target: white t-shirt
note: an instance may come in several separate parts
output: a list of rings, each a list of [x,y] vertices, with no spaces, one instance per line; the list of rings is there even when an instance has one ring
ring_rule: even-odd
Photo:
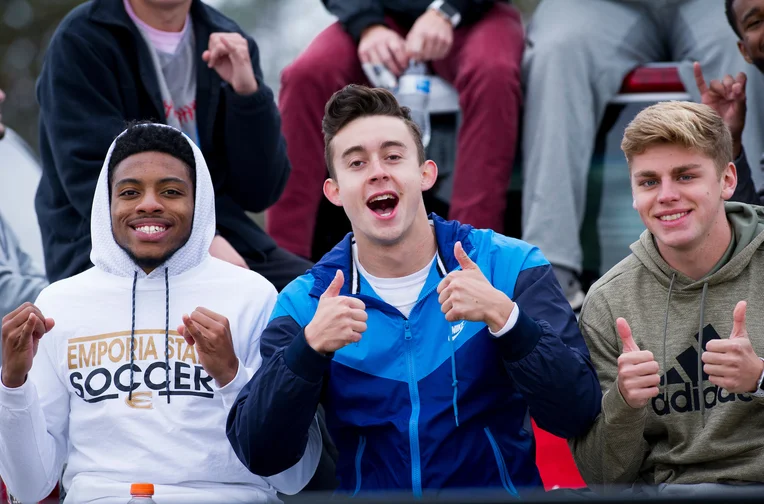
[[[403,277],[393,278],[381,278],[373,276],[366,271],[358,259],[357,243],[353,243],[353,260],[358,271],[367,281],[382,300],[396,308],[407,318],[418,299],[420,293],[426,281],[433,263],[437,257],[437,252],[426,266],[417,272]],[[499,337],[506,333],[514,327],[519,315],[517,304],[515,304],[504,327],[495,333],[489,329],[489,333],[495,337]]]
[[[356,267],[359,272],[368,282],[377,294],[382,300],[398,309],[404,316],[408,318],[411,311],[418,299],[420,293],[427,279],[428,275],[433,263],[437,259],[435,254],[431,261],[422,269],[412,274],[403,277],[393,278],[382,278],[376,277],[368,273],[363,267],[358,259],[357,247],[354,243],[353,257]]]

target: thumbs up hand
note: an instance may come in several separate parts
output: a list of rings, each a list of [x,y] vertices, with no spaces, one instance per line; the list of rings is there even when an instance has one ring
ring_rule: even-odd
[[[493,287],[483,274],[478,265],[473,262],[465,252],[460,242],[456,242],[454,249],[454,254],[462,269],[450,272],[440,283],[437,289],[441,310],[445,315],[446,320],[453,322],[462,320],[486,323],[491,331],[495,333],[500,331],[506,323],[514,306],[513,301],[503,292]]]
[[[759,379],[764,371],[764,363],[756,354],[749,339],[745,321],[747,305],[746,301],[739,301],[736,306],[733,313],[733,327],[729,339],[719,339],[709,341],[706,346],[706,351],[701,355],[704,363],[704,372],[709,375],[709,381],[731,393],[744,393],[755,392],[758,386]]]
[[[306,340],[311,347],[319,353],[325,355],[336,351],[351,343],[360,341],[362,333],[366,331],[367,327],[366,321],[368,317],[365,311],[365,304],[359,299],[339,295],[344,282],[344,276],[341,270],[337,270],[336,275],[321,297],[315,314],[311,321],[305,328],[304,333]]]
[[[659,365],[655,360],[652,352],[640,350],[633,338],[631,329],[626,320],[619,317],[616,321],[617,330],[622,343],[622,353],[618,359],[618,371],[617,382],[619,390],[624,399],[629,406],[636,409],[646,406],[650,399],[659,394],[658,386],[660,382]]]

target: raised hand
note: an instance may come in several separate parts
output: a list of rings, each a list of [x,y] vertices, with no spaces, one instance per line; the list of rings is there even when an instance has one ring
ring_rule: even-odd
[[[238,95],[249,95],[254,93],[259,89],[252,65],[251,57],[247,40],[238,33],[225,33],[217,32],[210,35],[208,49],[203,52],[202,58],[209,68],[214,68],[222,80],[229,84]]]
[[[706,350],[702,355],[704,370],[709,376],[709,381],[731,393],[740,393],[755,392],[757,388],[759,379],[764,369],[764,363],[756,354],[750,342],[746,326],[746,313],[747,305],[746,301],[739,301],[733,312],[733,327],[729,339],[712,340],[707,343]]]
[[[462,270],[451,271],[439,284],[437,290],[442,311],[449,322],[464,320],[486,323],[491,331],[495,333],[500,331],[506,323],[515,304],[506,294],[492,286],[480,269],[469,257],[465,252],[461,243],[457,242],[454,247],[454,254]]]
[[[315,314],[311,322],[305,327],[304,334],[307,342],[317,352],[324,355],[334,352],[351,343],[360,341],[362,333],[366,331],[368,315],[365,310],[365,304],[359,299],[339,295],[344,282],[344,276],[341,270],[337,270],[336,275],[321,297]]]
[[[54,320],[50,318],[45,318],[42,313],[34,304],[27,302],[2,318],[2,374],[0,378],[4,386],[11,388],[17,388],[24,384],[27,374],[31,370],[34,358],[37,352],[40,339],[54,327]]]
[[[658,386],[660,382],[659,367],[651,351],[641,351],[633,339],[631,328],[625,319],[619,317],[616,321],[617,330],[622,342],[622,353],[618,359],[618,371],[617,382],[619,390],[624,399],[629,406],[636,409],[646,406],[651,398],[659,394]]]
[[[726,75],[721,81],[713,80],[707,85],[704,78],[700,64],[696,61],[693,66],[696,84],[701,95],[701,103],[708,105],[720,115],[732,134],[733,144],[733,155],[736,159],[740,153],[743,129],[745,125],[746,108],[746,94],[745,89],[747,79],[745,73],[741,72],[734,78],[730,75]]]
[[[235,354],[229,322],[227,318],[208,309],[199,306],[189,315],[184,314],[182,318],[183,324],[178,327],[179,334],[184,337],[187,343],[195,347],[201,364],[205,370],[216,382],[219,387],[223,387],[235,378],[238,371],[238,359]]]

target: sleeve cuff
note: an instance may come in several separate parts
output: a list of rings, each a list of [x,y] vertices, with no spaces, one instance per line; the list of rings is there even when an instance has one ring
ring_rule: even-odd
[[[500,337],[505,334],[512,329],[515,325],[518,319],[519,315],[519,307],[517,303],[514,303],[513,308],[503,328],[502,328],[497,332],[495,333],[489,329],[489,333],[496,338]]]
[[[272,91],[262,80],[256,77],[258,86],[258,90],[250,95],[239,95],[230,84],[225,85],[226,95],[229,106],[235,113],[248,115],[258,113],[261,107],[266,104],[274,103]]]
[[[527,356],[536,346],[542,335],[542,329],[535,321],[522,311],[517,309],[518,316],[514,326],[501,337],[495,338],[504,359],[511,362],[518,361]]]
[[[0,407],[12,410],[21,410],[28,409],[35,401],[37,394],[36,389],[32,383],[28,378],[23,385],[17,388],[7,388],[0,379]]]
[[[325,356],[315,351],[306,341],[303,328],[294,338],[290,345],[285,348],[284,355],[285,365],[296,375],[311,383],[318,383],[329,369],[333,354]]]
[[[367,28],[373,25],[387,25],[384,19],[384,13],[370,12],[372,13],[363,13],[348,20],[344,25],[346,30],[351,36],[356,44],[358,44],[360,40],[362,32]]]
[[[602,402],[602,413],[607,424],[631,424],[646,420],[646,408],[635,409],[628,405],[620,392],[615,381],[608,391],[603,395]]]
[[[230,409],[234,404],[240,391],[250,380],[254,373],[249,369],[244,366],[243,362],[239,358],[237,373],[232,381],[222,387],[218,388],[218,392],[221,396],[225,408]]]

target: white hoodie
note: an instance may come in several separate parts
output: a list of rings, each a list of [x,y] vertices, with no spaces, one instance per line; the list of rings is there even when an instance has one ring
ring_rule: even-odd
[[[265,479],[254,475],[238,460],[226,437],[226,416],[238,393],[261,364],[259,338],[277,298],[275,288],[258,274],[211,257],[208,252],[215,231],[214,194],[209,172],[199,149],[189,140],[196,159],[196,189],[193,228],[190,240],[163,265],[146,275],[117,244],[112,235],[106,171],[114,144],[110,148],[99,178],[92,209],[91,230],[93,247],[90,258],[96,267],[45,288],[36,303],[45,316],[55,319],[55,327],[42,338],[26,384],[13,390],[0,385],[0,475],[13,496],[25,503],[46,498],[62,476],[67,502],[127,503],[131,482],[153,482],[157,503],[278,502],[276,490],[290,495],[302,489],[314,474],[321,452],[321,439],[317,424],[312,427],[304,459],[285,472]],[[233,382],[219,389],[200,364],[195,350],[173,329],[182,323],[181,316],[201,306],[228,317],[240,370]],[[131,332],[134,336],[134,389],[129,400]],[[169,360],[169,387],[166,379],[165,349]]]

